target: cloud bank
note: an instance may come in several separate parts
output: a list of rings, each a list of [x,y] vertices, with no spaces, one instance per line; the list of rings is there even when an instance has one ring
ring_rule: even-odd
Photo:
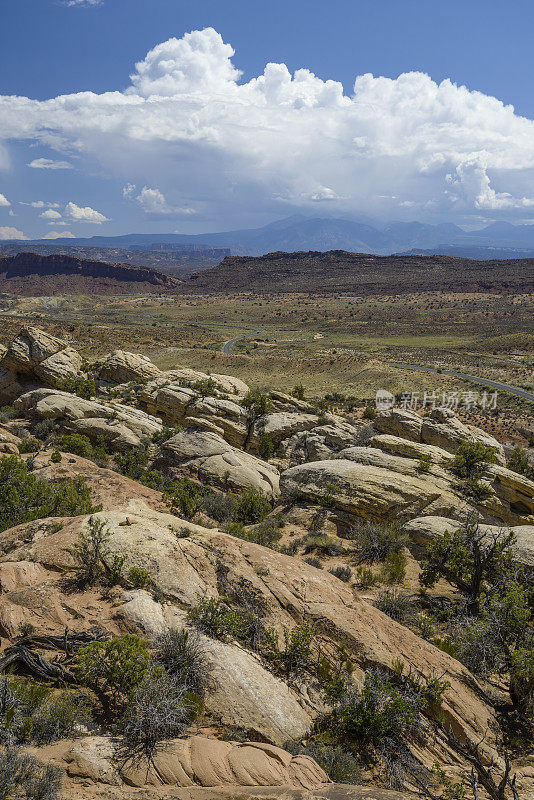
[[[137,63],[125,91],[83,92],[40,101],[14,96],[0,96],[0,141],[21,140],[43,144],[60,154],[79,154],[81,165],[96,165],[126,182],[145,187],[131,198],[150,214],[204,212],[233,205],[234,209],[288,207],[392,216],[407,209],[413,218],[458,218],[503,216],[523,218],[534,210],[534,121],[515,114],[514,108],[492,97],[445,80],[438,84],[421,72],[405,73],[393,79],[368,74],[357,76],[350,96],[336,80],[322,80],[305,68],[291,74],[284,64],[268,63],[262,74],[244,83],[234,60],[234,49],[209,27],[159,44]],[[71,166],[66,160],[35,159],[30,166],[50,169]],[[87,209],[71,210],[71,220],[100,222]]]

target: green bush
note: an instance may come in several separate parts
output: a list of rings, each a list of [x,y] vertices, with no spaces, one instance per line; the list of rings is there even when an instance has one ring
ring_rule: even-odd
[[[121,557],[113,557],[109,545],[111,534],[105,523],[95,518],[91,517],[86,531],[81,531],[75,544],[67,550],[75,562],[74,570],[76,575],[75,580],[77,585],[83,589],[104,581],[113,586],[117,582],[125,559]]]
[[[303,385],[301,384],[297,384],[299,385],[294,386],[291,392],[292,396],[299,400],[304,400],[305,398],[305,389]]]
[[[347,539],[354,543],[358,563],[364,563],[371,564],[384,561],[393,554],[401,552],[408,542],[408,536],[396,524],[380,523],[362,521],[351,528],[347,534]]]
[[[230,535],[276,550],[276,546],[282,535],[277,521],[269,519],[252,527],[247,529],[242,522],[231,522],[225,527],[225,531]]]
[[[28,464],[15,456],[0,458],[0,532],[25,522],[48,517],[59,517],[76,516],[91,513],[97,510],[91,503],[91,490],[86,484],[83,477],[67,478],[53,483],[36,477],[29,469]]]
[[[196,392],[201,398],[208,396],[216,396],[218,388],[217,384],[213,378],[209,377],[209,378],[200,379],[190,385],[190,388]]]
[[[402,583],[406,575],[407,558],[403,550],[399,550],[389,554],[384,561],[380,573],[381,579],[388,584],[398,584]]]
[[[157,445],[160,445],[172,438],[183,430],[183,426],[178,425],[170,427],[163,426],[161,431],[157,431],[153,434],[152,438],[152,442]]]
[[[366,420],[374,420],[379,415],[375,406],[368,405],[364,410],[363,415],[362,413],[362,418]]]
[[[430,454],[423,454],[420,458],[418,463],[417,470],[420,473],[428,473],[432,463]]]
[[[132,567],[128,572],[127,577],[130,583],[137,589],[145,589],[150,583],[150,576],[147,570],[137,567]]]
[[[534,467],[529,457],[527,450],[519,445],[516,445],[508,461],[507,466],[509,469],[525,476],[531,480],[534,480]]]
[[[21,441],[18,447],[20,453],[33,453],[38,452],[42,444],[37,438],[33,436],[29,436]]]
[[[401,737],[413,731],[417,722],[420,701],[419,694],[413,691],[402,691],[382,671],[370,670],[366,674],[362,690],[351,689],[342,697],[333,714],[333,721],[339,735],[363,744],[378,746],[387,738]]]
[[[248,410],[250,418],[254,420],[271,412],[273,407],[269,392],[265,390],[257,389],[252,389],[247,393],[241,402],[242,406]]]
[[[56,449],[62,452],[69,453],[103,464],[107,463],[108,457],[105,447],[101,444],[93,445],[87,436],[80,434],[62,434],[56,438],[55,443]]]
[[[339,565],[334,568],[329,570],[329,572],[339,579],[345,582],[350,582],[352,575],[352,569],[347,565]]]
[[[233,495],[213,491],[205,494],[201,501],[201,510],[210,517],[220,523],[228,522],[233,516],[235,509],[235,499]]]
[[[200,485],[189,479],[184,477],[177,480],[168,485],[163,487],[164,498],[169,502],[171,509],[187,519],[192,519],[196,513],[200,510],[203,498],[206,493],[206,489]]]
[[[149,462],[148,454],[145,448],[141,446],[128,451],[124,453],[118,453],[114,455],[114,461],[116,466],[120,473],[135,480],[142,482],[146,474]]]
[[[511,563],[511,549],[515,540],[514,534],[501,531],[489,538],[480,530],[477,516],[471,516],[455,531],[447,532],[428,543],[426,547],[426,558],[422,563],[422,569],[419,579],[421,585],[426,588],[433,587],[439,579],[443,578],[458,589],[465,597],[468,614],[475,615],[479,613],[481,596],[491,584],[496,582],[509,570]]]
[[[316,634],[315,629],[308,622],[290,629],[284,628],[283,633],[283,642],[281,647],[277,632],[273,629],[267,630],[267,646],[265,654],[276,668],[288,675],[297,675],[312,668],[313,644]]]
[[[275,449],[275,445],[273,440],[270,434],[263,434],[259,440],[258,449],[258,453],[261,458],[265,460],[269,460],[274,455]]]
[[[257,616],[251,611],[243,607],[232,608],[225,602],[219,599],[200,596],[197,603],[188,610],[188,616],[191,622],[202,632],[209,636],[223,640],[233,638],[243,641],[248,641],[255,636],[254,628],[257,622]]]
[[[129,634],[106,641],[96,641],[78,651],[74,667],[74,671],[79,681],[96,692],[108,710],[118,712],[124,707],[132,690],[142,682],[150,664],[150,654],[146,641],[134,635]]]
[[[340,542],[324,533],[310,533],[303,537],[302,544],[304,547],[304,553],[316,552],[324,556],[338,556],[344,553],[344,547]]]
[[[60,463],[62,459],[62,456],[60,451],[56,449],[57,450],[54,450],[51,456],[51,462],[54,463]]]
[[[323,565],[319,558],[315,557],[308,557],[304,559],[306,563],[313,567],[317,569],[323,569]]]
[[[65,378],[59,383],[58,388],[62,391],[68,392],[74,394],[83,399],[92,399],[96,394],[96,386],[94,378],[86,377],[80,375],[70,376]]]
[[[458,448],[451,464],[451,470],[459,477],[465,480],[474,479],[478,479],[482,473],[485,463],[496,463],[495,448],[476,442],[462,442]]]
[[[244,491],[242,495],[236,500],[235,508],[233,516],[233,520],[245,524],[251,524],[261,522],[272,510],[272,504],[268,498],[261,492],[253,487]]]
[[[375,606],[381,611],[396,621],[405,625],[415,620],[415,613],[414,604],[410,596],[395,589],[385,589],[380,592],[375,602]]]

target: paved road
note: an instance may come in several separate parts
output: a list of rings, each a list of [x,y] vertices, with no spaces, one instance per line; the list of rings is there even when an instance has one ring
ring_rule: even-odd
[[[259,330],[246,334],[234,338],[223,343],[221,348],[221,352],[225,354],[231,354],[233,346],[240,341],[246,338],[253,336],[258,335],[264,332],[264,329],[259,329]]]
[[[534,393],[528,391],[519,387],[514,386],[484,378],[463,373],[451,370],[441,369],[440,367],[439,373],[455,377],[464,380],[470,381],[486,387],[506,392],[534,403]],[[413,369],[427,372],[438,373],[438,369],[430,367],[414,365],[400,362],[386,362],[393,366],[408,369]]]

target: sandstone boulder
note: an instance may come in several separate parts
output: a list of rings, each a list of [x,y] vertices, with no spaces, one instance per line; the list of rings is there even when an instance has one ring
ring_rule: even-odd
[[[210,485],[233,490],[240,490],[254,488],[269,496],[277,496],[279,492],[279,474],[277,469],[253,455],[239,450],[231,446],[220,435],[207,431],[187,429],[163,443],[154,462],[154,467],[172,475],[188,475]]]
[[[482,481],[488,492],[487,498],[477,500],[463,494],[454,475],[443,466],[432,463],[427,473],[420,472],[419,460],[390,454],[374,447],[352,447],[341,451],[331,460],[314,462],[293,467],[283,472],[279,481],[283,497],[299,496],[309,502],[323,504],[326,500],[336,508],[344,512],[377,521],[403,519],[424,515],[442,516],[462,520],[471,511],[477,511],[485,522],[512,525],[529,524],[533,522],[534,483],[498,465],[486,465]]]
[[[73,744],[65,743],[59,751],[69,777],[83,778],[106,785],[126,785],[132,787],[188,787],[261,786],[312,789],[330,784],[329,778],[313,759],[306,756],[295,756],[276,746],[255,742],[228,742],[197,735],[168,741],[159,747],[152,764],[141,761],[127,762],[118,770],[113,760],[114,742],[107,737],[86,737]]]
[[[360,429],[340,418],[333,418],[325,424],[297,433],[282,441],[278,449],[277,454],[280,458],[287,459],[291,466],[303,463],[327,459],[344,448],[357,444],[359,437]]]
[[[125,405],[106,403],[81,398],[67,392],[49,389],[37,389],[23,395],[16,400],[15,407],[34,419],[51,419],[56,421],[61,429],[85,435],[93,441],[104,440],[114,450],[125,451],[139,446],[144,437],[150,438],[163,428],[160,420],[140,410]]]
[[[56,388],[65,378],[78,374],[82,364],[82,359],[79,353],[62,340],[33,327],[25,327],[11,343],[0,361],[0,403],[4,404],[10,402],[23,391],[25,385],[38,385]]]
[[[186,425],[193,424],[197,425],[199,420],[204,420],[203,427],[219,430],[228,443],[236,447],[242,447],[247,437],[248,431],[248,413],[237,401],[219,397],[209,396],[203,397],[191,387],[174,384],[164,385],[158,388],[152,388],[159,382],[152,382],[139,392],[140,402],[148,411],[164,417],[168,423]]]
[[[1,425],[0,426],[0,454],[6,455],[19,454],[18,446],[22,440],[19,437],[14,435],[9,429]]]
[[[450,453],[455,453],[461,443],[465,441],[479,442],[494,447],[498,464],[505,465],[504,449],[498,441],[481,429],[466,425],[459,420],[451,409],[443,408],[436,408],[427,416],[421,417],[413,411],[395,408],[381,412],[374,421],[374,427],[380,433],[387,434],[414,442],[420,442],[438,447]]]
[[[95,366],[97,371],[97,376],[100,381],[118,384],[127,383],[131,381],[142,381],[149,380],[160,374],[159,368],[154,365],[147,356],[142,355],[122,350],[115,350]]]
[[[257,452],[262,436],[268,436],[276,448],[284,440],[302,431],[306,431],[316,427],[319,422],[318,416],[313,414],[307,414],[300,412],[293,412],[282,411],[262,416],[255,421],[251,429],[247,444],[247,448],[254,452]]]

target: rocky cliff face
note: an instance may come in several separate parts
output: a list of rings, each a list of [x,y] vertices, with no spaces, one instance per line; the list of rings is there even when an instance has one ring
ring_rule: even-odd
[[[180,280],[148,268],[135,268],[122,264],[114,264],[77,258],[72,256],[59,254],[44,256],[34,253],[20,253],[16,255],[0,259],[0,291],[22,294],[27,296],[40,295],[51,295],[64,292],[75,293],[128,293],[134,291],[176,291],[180,285]]]
[[[327,252],[277,252],[258,257],[228,256],[217,266],[193,275],[185,287],[193,291],[318,292],[334,292],[345,291],[361,294],[392,293],[409,293],[435,290],[476,291],[500,291],[516,287],[522,291],[534,285],[534,259],[491,261],[480,261],[444,256],[426,256],[406,255],[382,256],[334,250]]]

